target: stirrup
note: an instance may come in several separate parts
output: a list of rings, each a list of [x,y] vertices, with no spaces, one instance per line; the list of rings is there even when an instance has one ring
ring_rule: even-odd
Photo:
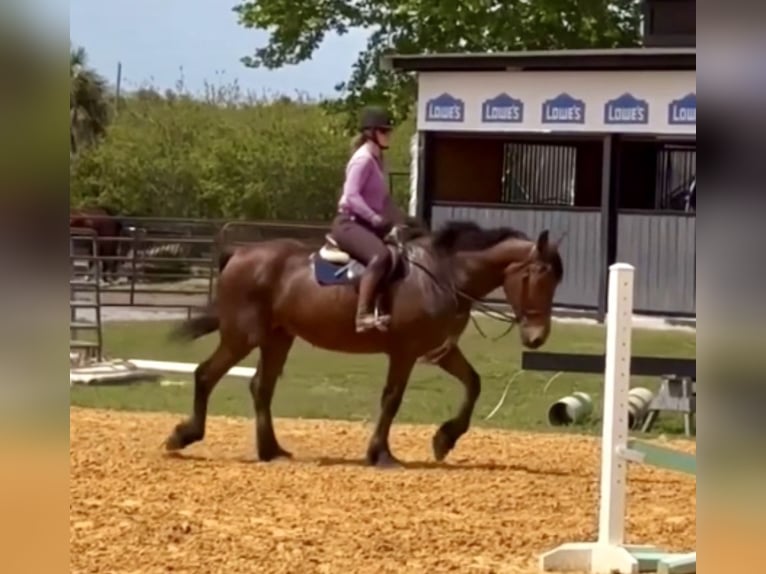
[[[387,331],[390,323],[391,319],[390,315],[385,314],[381,314],[377,304],[374,311],[375,323],[376,328],[381,331]]]
[[[368,313],[361,313],[357,314],[355,322],[356,326],[356,332],[359,333],[369,331],[373,329],[377,328],[377,319],[372,313],[366,312]]]
[[[362,314],[358,314],[356,318],[356,332],[359,333],[368,331],[374,329],[381,331],[386,331],[390,322],[390,316],[386,315],[382,316],[371,313],[366,313]]]

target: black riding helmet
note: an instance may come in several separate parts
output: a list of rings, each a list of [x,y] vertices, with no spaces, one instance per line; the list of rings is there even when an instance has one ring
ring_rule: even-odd
[[[376,106],[370,106],[363,109],[360,118],[360,131],[372,129],[390,130],[394,128],[394,123],[391,114],[384,108]]]

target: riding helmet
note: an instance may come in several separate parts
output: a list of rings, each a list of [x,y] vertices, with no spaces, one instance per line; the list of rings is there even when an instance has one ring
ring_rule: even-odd
[[[393,129],[394,125],[393,119],[391,115],[386,109],[376,106],[369,106],[362,110],[360,122],[360,130],[373,129]]]

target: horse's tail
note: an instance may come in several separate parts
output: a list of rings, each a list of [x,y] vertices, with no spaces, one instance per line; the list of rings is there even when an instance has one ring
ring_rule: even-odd
[[[183,322],[173,330],[170,336],[171,340],[189,342],[216,331],[219,329],[220,323],[215,302],[213,300],[205,309],[201,315],[189,319]],[[219,274],[222,272],[235,252],[235,248],[228,246],[224,246],[220,251],[218,263]]]
[[[189,319],[183,322],[171,332],[170,336],[171,340],[189,342],[219,330],[220,322],[215,301],[211,301],[201,315]],[[231,246],[223,246],[220,251],[219,255],[218,264],[219,274],[223,271],[226,266],[235,253],[235,247]]]
[[[226,245],[222,247],[219,255],[218,266],[219,274],[223,271],[225,267],[234,254],[235,252],[235,247]]]
[[[193,317],[183,322],[172,331],[170,335],[170,340],[185,342],[189,342],[216,331],[219,329],[220,323],[214,303],[211,303],[200,316]]]

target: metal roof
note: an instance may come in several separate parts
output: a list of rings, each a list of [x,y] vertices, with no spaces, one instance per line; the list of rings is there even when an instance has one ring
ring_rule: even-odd
[[[670,48],[639,47],[639,48],[604,49],[588,49],[483,53],[388,54],[382,58],[381,67],[390,70],[426,72],[432,71],[449,72],[478,71],[537,70],[696,70],[696,47]]]

